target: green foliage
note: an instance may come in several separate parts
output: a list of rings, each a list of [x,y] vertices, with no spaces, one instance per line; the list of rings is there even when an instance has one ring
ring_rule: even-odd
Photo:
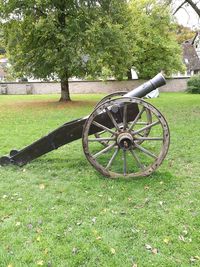
[[[200,75],[196,75],[192,77],[188,80],[187,85],[187,90],[185,90],[189,93],[196,94],[200,94]]]
[[[178,43],[181,44],[185,41],[191,39],[193,39],[194,38],[196,33],[188,27],[186,27],[182,25],[176,25],[175,34],[176,32],[176,38]]]
[[[32,76],[39,78],[57,77],[62,80],[65,80],[72,76],[83,77],[88,74],[95,77],[105,75],[104,70],[106,68],[108,72],[117,77],[122,77],[131,65],[131,48],[126,28],[128,11],[126,1],[118,1],[114,0],[102,1],[65,1],[61,0],[55,1],[42,1],[26,0],[22,1],[14,0],[5,1],[1,0],[1,13],[6,22],[5,25],[6,41],[11,62],[18,76]]]
[[[181,53],[181,47],[178,45],[174,31],[174,25],[171,18],[169,10],[166,6],[163,6],[162,2],[158,3],[158,1],[154,0],[133,0],[131,3],[131,8],[133,20],[132,21],[132,28],[135,33],[135,41],[133,42],[133,46],[134,56],[133,65],[138,72],[140,78],[149,78],[153,76],[157,73],[162,70],[168,75],[182,70],[183,68]]]

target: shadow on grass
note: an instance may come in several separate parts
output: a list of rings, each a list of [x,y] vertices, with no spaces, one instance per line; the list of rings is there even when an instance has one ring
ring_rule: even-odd
[[[50,172],[54,171],[55,172],[59,172],[63,170],[67,170],[67,171],[75,173],[76,172],[82,172],[82,174],[86,173],[87,176],[88,170],[91,171],[93,170],[93,176],[98,179],[100,179],[104,181],[107,180],[116,183],[133,183],[138,184],[136,183],[148,184],[146,185],[151,184],[151,185],[160,183],[164,182],[166,184],[170,184],[173,180],[173,185],[175,180],[177,180],[175,175],[168,171],[163,171],[158,170],[149,176],[144,177],[126,178],[127,177],[113,178],[105,177],[101,174],[96,171],[87,161],[84,157],[80,158],[68,158],[70,159],[64,158],[42,158],[38,159],[33,162],[30,163],[26,166],[30,166],[30,167],[42,171],[49,170]]]
[[[75,108],[79,108],[87,106],[94,106],[96,102],[97,101],[91,100],[75,100],[68,102],[61,102],[53,100],[46,100],[40,101],[36,100],[32,101],[29,100],[25,101],[15,102],[3,104],[2,107],[11,108],[15,109],[16,110],[28,108],[40,108],[44,109],[49,108],[55,109],[55,108],[59,109],[63,109],[70,108],[68,109]]]

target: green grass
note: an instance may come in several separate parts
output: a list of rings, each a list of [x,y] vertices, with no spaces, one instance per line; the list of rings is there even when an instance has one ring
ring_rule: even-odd
[[[200,95],[192,95],[176,93],[164,93],[158,99],[150,100],[164,115],[169,123],[171,134],[171,145],[167,157],[162,165],[154,174],[147,178],[127,180],[123,179],[112,180],[103,177],[93,169],[84,157],[81,139],[44,156],[21,168],[15,166],[0,167],[0,267],[42,266],[76,267],[83,266],[93,267],[100,266],[106,267],[115,266],[132,267],[135,263],[140,267],[200,266],[200,172]],[[73,95],[73,103],[65,105],[56,102],[59,96],[0,96],[0,151],[1,155],[7,154],[13,148],[19,149],[46,134],[63,123],[86,115],[92,112],[94,104],[103,96],[99,95]]]

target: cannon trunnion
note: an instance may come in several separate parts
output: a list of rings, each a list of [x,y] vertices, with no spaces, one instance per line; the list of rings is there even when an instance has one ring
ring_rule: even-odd
[[[167,153],[170,141],[169,129],[166,121],[162,114],[152,105],[141,98],[153,90],[165,84],[165,80],[162,74],[158,74],[154,78],[130,92],[117,92],[107,96],[98,103],[90,116],[66,123],[57,129],[30,145],[20,150],[11,150],[10,155],[1,157],[0,160],[0,165],[6,165],[13,164],[21,166],[59,147],[76,140],[82,137],[83,149],[86,157],[93,167],[105,176],[114,178],[123,176],[128,177],[133,177],[146,176],[150,174],[158,168],[164,159]]]

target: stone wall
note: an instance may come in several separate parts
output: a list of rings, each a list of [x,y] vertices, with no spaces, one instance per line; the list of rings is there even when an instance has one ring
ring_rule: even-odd
[[[69,82],[70,84],[70,92],[73,93],[111,93],[116,91],[125,90],[130,90],[135,88],[145,82],[141,80],[133,80],[129,81],[108,81],[104,82],[98,81],[73,81]],[[26,94],[60,94],[60,83],[50,82],[14,82],[12,83],[0,83],[0,94],[10,94],[8,95],[19,94],[21,95]],[[160,88],[160,91],[169,92],[178,92],[185,91],[187,84],[187,78],[178,78],[174,79],[168,79],[166,85]]]

